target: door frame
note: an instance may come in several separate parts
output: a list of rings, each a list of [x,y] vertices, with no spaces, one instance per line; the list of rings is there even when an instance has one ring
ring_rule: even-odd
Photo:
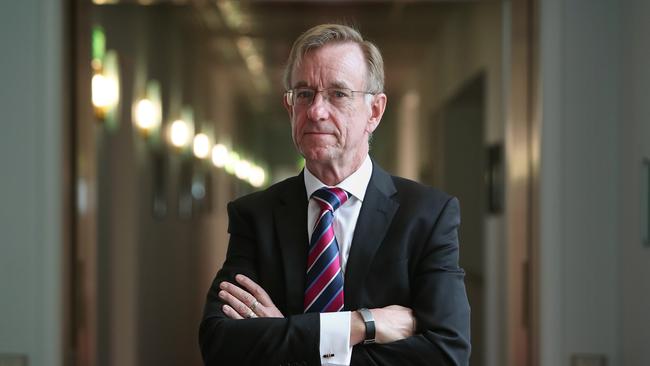
[[[541,123],[539,92],[539,7],[538,0],[510,0],[510,41],[508,94],[505,127],[505,160],[506,164],[505,193],[506,288],[506,364],[512,366],[526,365],[535,366],[540,365],[539,342],[540,331],[539,320],[539,182]]]

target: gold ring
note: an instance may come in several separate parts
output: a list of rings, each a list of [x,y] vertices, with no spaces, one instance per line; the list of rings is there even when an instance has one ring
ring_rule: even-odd
[[[256,308],[259,303],[256,299],[253,304],[250,307],[250,309],[254,312]]]

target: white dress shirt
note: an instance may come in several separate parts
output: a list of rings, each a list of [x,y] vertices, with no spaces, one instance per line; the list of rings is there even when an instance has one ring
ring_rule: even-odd
[[[335,186],[345,190],[351,194],[349,200],[335,211],[334,216],[333,227],[339,248],[342,271],[344,275],[355,228],[367,187],[372,174],[372,161],[367,155],[361,166],[351,175]],[[320,344],[321,364],[330,366],[349,365],[352,352],[352,348],[350,344],[350,327],[351,317],[350,312],[320,313]],[[310,200],[311,195],[317,190],[328,185],[323,183],[305,167],[304,172],[304,178],[307,196],[309,202],[307,220],[308,235],[310,240],[314,229],[315,222],[320,212],[320,207],[314,200]]]

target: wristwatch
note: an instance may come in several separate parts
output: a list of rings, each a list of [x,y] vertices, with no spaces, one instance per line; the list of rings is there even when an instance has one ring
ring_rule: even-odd
[[[376,334],[374,318],[370,310],[366,308],[362,308],[358,310],[365,324],[365,338],[363,342],[365,344],[371,344],[376,342],[375,338]]]

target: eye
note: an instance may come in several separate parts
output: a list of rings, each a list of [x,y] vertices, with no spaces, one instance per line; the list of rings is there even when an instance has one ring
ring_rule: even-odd
[[[314,95],[314,91],[310,89],[297,89],[295,92],[296,98],[300,100],[310,100],[312,99]]]
[[[343,89],[330,89],[329,93],[330,97],[340,99],[349,98],[351,94],[349,90]]]

